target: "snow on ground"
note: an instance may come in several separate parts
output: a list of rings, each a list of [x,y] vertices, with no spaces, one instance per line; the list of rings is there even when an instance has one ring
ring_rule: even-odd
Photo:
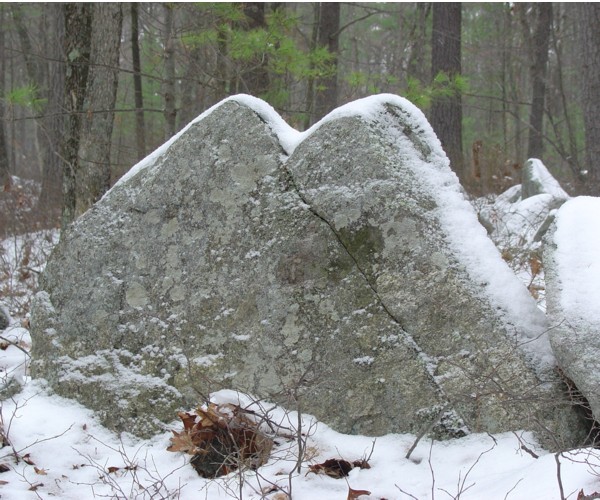
[[[3,448],[0,464],[8,464],[11,470],[0,474],[0,495],[6,499],[43,498],[79,499],[84,498],[143,498],[220,499],[233,498],[282,500],[290,487],[290,473],[296,465],[297,448],[293,442],[284,441],[275,449],[269,462],[258,470],[244,473],[241,489],[236,471],[222,478],[211,480],[200,478],[183,455],[166,451],[170,435],[161,435],[146,441],[110,432],[97,423],[92,412],[69,400],[50,395],[40,382],[31,382],[18,395],[2,404],[2,417],[10,445]],[[310,417],[305,416],[306,427],[310,432],[307,442],[307,456],[301,472],[291,474],[292,497],[297,500],[340,500],[348,498],[349,489],[371,491],[363,499],[455,498],[468,499],[560,499],[559,476],[565,497],[575,499],[582,488],[587,495],[600,489],[600,456],[592,450],[581,450],[559,456],[560,477],[557,473],[557,457],[540,449],[529,433],[509,433],[492,436],[480,434],[445,442],[420,441],[408,460],[405,456],[417,438],[411,435],[389,435],[377,438],[342,435],[320,423],[310,425]],[[337,479],[309,472],[307,466],[333,458],[342,458],[350,461],[368,458],[370,469],[354,468],[347,478]],[[296,416],[292,412],[289,419],[295,422]]]
[[[267,464],[255,471],[244,472],[241,487],[238,472],[213,481],[201,478],[189,463],[189,456],[167,451],[171,435],[166,433],[144,441],[127,434],[117,434],[102,427],[92,412],[73,401],[53,395],[40,381],[31,381],[26,371],[30,341],[29,332],[21,326],[22,317],[16,317],[0,339],[0,374],[4,382],[13,379],[24,385],[18,393],[0,403],[0,412],[7,443],[0,451],[0,471],[6,465],[7,472],[0,472],[0,497],[8,499],[37,498],[81,499],[90,498],[148,499],[152,498],[215,499],[237,498],[282,500],[289,490],[295,500],[342,500],[348,498],[349,489],[370,491],[363,499],[437,499],[450,498],[473,499],[561,499],[561,484],[564,498],[576,499],[580,489],[589,494],[600,490],[600,451],[582,449],[556,456],[541,449],[531,434],[519,432],[496,435],[478,434],[444,442],[433,442],[424,436],[407,459],[407,453],[418,439],[411,434],[376,437],[342,435],[307,415],[303,415],[303,428],[308,434],[301,472],[293,472],[298,458],[298,446],[294,440],[280,439]],[[347,478],[336,479],[309,471],[308,467],[332,458],[351,461],[369,458],[370,469],[354,468]],[[38,255],[37,245],[46,249],[40,255],[48,254],[48,235],[38,234],[2,242],[9,269],[18,270],[20,263],[10,261],[6,248],[12,248],[13,260],[23,259],[19,244],[32,245],[31,254]],[[277,415],[292,427],[297,420],[296,412],[278,409],[270,416]],[[231,390],[214,395],[218,402],[232,401]],[[0,286],[16,279],[5,274]],[[172,429],[181,431],[181,423],[173,420]]]

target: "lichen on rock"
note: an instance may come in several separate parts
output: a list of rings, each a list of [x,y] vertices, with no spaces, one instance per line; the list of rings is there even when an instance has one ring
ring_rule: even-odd
[[[545,321],[497,254],[489,255],[485,234],[468,204],[436,138],[420,111],[399,97],[380,96],[338,109],[304,134],[294,132],[262,101],[240,95],[220,103],[134,169],[64,233],[47,266],[32,318],[35,376],[46,378],[55,390],[97,410],[110,427],[149,436],[175,417],[174,408],[187,409],[217,389],[232,388],[309,412],[342,432],[369,434],[419,431],[430,426],[441,437],[472,431],[497,431],[532,427],[538,421],[567,443],[579,439],[576,419],[546,364],[517,344],[544,342]],[[515,312],[499,290],[504,286],[520,303]],[[460,226],[457,219],[473,221],[472,225]]]

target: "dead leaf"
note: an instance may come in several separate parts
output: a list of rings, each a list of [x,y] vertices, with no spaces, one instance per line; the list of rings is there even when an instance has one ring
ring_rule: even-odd
[[[244,461],[250,468],[256,469],[268,460],[273,444],[273,440],[261,431],[258,424],[248,416],[249,412],[236,405],[230,404],[219,405],[211,403],[203,407],[198,408],[193,412],[179,412],[178,416],[182,421],[184,429],[180,432],[172,431],[173,435],[167,451],[188,453],[193,456],[191,463],[200,475],[204,477],[218,477],[237,469],[240,461]]]
[[[366,469],[370,469],[371,467],[367,460],[366,459],[362,459],[360,460],[356,460],[352,462],[352,463],[355,468]]]
[[[268,494],[276,492],[280,490],[280,489],[278,486],[274,485],[268,485],[270,486],[266,486],[261,489],[261,494],[264,496]]]
[[[9,465],[2,463],[0,465],[0,473],[2,473],[7,472],[11,470]]]
[[[22,457],[23,461],[29,465],[35,465],[35,464],[31,458],[29,453]]]
[[[9,484],[9,482],[4,480],[0,480],[0,485],[4,485]]]
[[[529,262],[532,276],[537,276],[540,272],[542,268],[542,263],[540,259],[536,256],[532,256]]]
[[[345,460],[341,459],[329,459],[322,463],[309,466],[309,472],[312,472],[316,474],[324,474],[330,477],[337,478],[346,477],[353,468],[353,465],[349,462]]]
[[[174,436],[171,439],[171,443],[167,450],[173,452],[180,452],[187,453],[193,455],[199,452],[199,450],[195,443],[196,441],[190,430],[186,429],[181,432],[172,431]]]
[[[366,490],[356,490],[349,487],[349,490],[347,500],[353,500],[357,499],[361,496],[365,495],[367,496],[371,495],[371,492]]]
[[[120,467],[111,466],[110,468],[109,466],[107,470],[109,474],[114,473],[120,470]]]
[[[578,493],[577,500],[595,500],[600,499],[600,493],[596,492],[586,495],[583,490],[582,488]]]
[[[36,483],[32,485],[27,489],[30,491],[37,491],[38,488],[44,486],[44,484],[42,483]]]
[[[41,469],[34,466],[34,470],[36,474],[41,475],[47,475],[47,473],[43,468]]]

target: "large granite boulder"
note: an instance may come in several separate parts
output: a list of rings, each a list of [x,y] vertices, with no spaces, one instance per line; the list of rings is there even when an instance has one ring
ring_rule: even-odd
[[[559,365],[564,373],[588,401],[594,418],[600,422],[600,377],[598,368],[600,364],[600,310],[598,306],[600,299],[600,260],[597,252],[600,247],[600,222],[598,218],[600,211],[600,198],[582,196],[571,199],[560,208],[545,240],[544,265],[546,272],[547,313],[551,324],[550,340]]]
[[[554,360],[545,334],[547,322],[527,292],[503,262],[464,197],[438,141],[421,112],[402,98],[385,94],[339,108],[303,135],[293,130],[264,102],[245,96],[232,97],[211,109],[127,174],[106,196],[64,233],[47,266],[32,315],[33,375],[45,378],[56,391],[96,409],[107,425],[147,436],[171,421],[180,407],[191,407],[213,390],[229,387],[309,412],[343,432],[371,434],[420,431],[431,426],[439,436],[457,435],[471,430],[495,432],[518,428],[548,431],[557,442],[576,443],[582,429],[552,371]]]

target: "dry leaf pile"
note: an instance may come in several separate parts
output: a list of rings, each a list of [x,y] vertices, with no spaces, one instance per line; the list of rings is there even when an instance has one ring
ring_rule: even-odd
[[[171,443],[167,450],[174,452],[182,452],[192,455],[191,463],[201,477],[212,478],[225,475],[239,468],[241,464],[254,470],[267,462],[270,455],[274,440],[259,429],[259,424],[249,417],[249,413],[237,405],[229,404],[217,404],[211,403],[206,407],[201,407],[192,412],[179,412],[178,416],[182,420],[184,428],[181,432],[172,431],[174,435],[171,439]]]
[[[322,463],[309,466],[309,472],[317,474],[324,474],[330,477],[336,478],[340,478],[348,476],[350,471],[354,468],[370,469],[370,466],[367,460],[358,460],[351,462],[341,459],[329,459]]]

